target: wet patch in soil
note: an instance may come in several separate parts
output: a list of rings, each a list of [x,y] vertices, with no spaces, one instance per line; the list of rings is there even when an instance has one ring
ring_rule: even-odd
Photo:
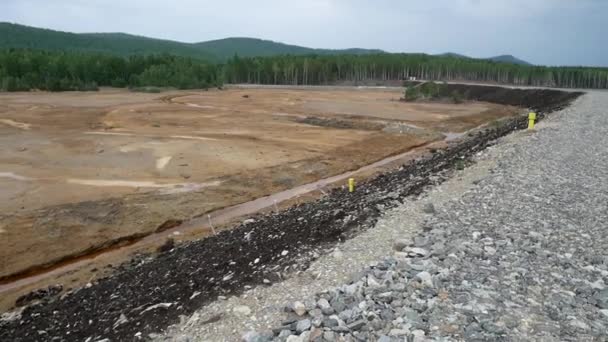
[[[372,227],[385,209],[396,206],[406,197],[419,194],[427,187],[440,180],[436,175],[458,167],[463,161],[489,145],[496,139],[514,130],[526,127],[526,117],[519,117],[468,136],[444,149],[360,184],[354,194],[336,188],[319,200],[295,206],[275,214],[260,215],[247,223],[205,239],[172,247],[158,256],[135,260],[119,267],[115,274],[96,283],[58,298],[43,296],[41,301],[26,308],[17,319],[0,321],[0,341],[95,341],[108,338],[112,341],[134,341],[136,333],[144,338],[150,333],[159,332],[179,320],[179,315],[188,315],[221,295],[238,294],[246,286],[278,281],[286,274],[300,268],[305,268],[317,255],[314,251],[355,235],[360,231]],[[525,90],[463,85],[458,87],[472,99],[524,107],[537,110],[539,119],[551,111],[565,107],[582,94],[548,90]]]
[[[356,129],[365,130],[378,131],[382,130],[385,126],[384,124],[360,120],[350,120],[334,118],[324,118],[309,116],[301,119],[297,119],[294,121],[301,123],[315,126],[326,127],[341,129]]]

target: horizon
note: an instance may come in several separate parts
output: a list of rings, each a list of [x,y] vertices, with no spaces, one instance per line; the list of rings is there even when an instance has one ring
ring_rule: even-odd
[[[241,1],[230,1],[241,11],[221,11],[223,4],[206,1],[183,0],[177,5],[189,5],[191,12],[181,13],[183,6],[166,15],[167,5],[157,0],[134,0],[108,4],[97,1],[60,0],[50,4],[37,0],[7,0],[0,5],[0,21],[41,28],[74,33],[120,33],[187,43],[196,43],[229,38],[252,38],[318,49],[377,49],[392,53],[422,53],[434,55],[451,52],[474,58],[487,58],[504,55],[510,55],[536,65],[608,67],[601,29],[603,19],[608,13],[608,2],[596,0],[584,0],[573,3],[563,0],[514,0],[507,4],[490,4],[475,0],[438,0],[430,4],[409,3],[408,11],[387,11],[387,7],[404,8],[403,4],[390,0],[381,0],[378,6],[371,8],[364,1],[346,2],[342,0],[314,0],[306,3],[298,2],[283,4],[276,0],[268,0],[253,4]],[[119,20],[126,14],[130,15],[134,10],[143,13],[132,20]],[[154,25],[159,21],[168,21],[168,25]],[[327,29],[333,29],[335,35],[326,35]],[[107,17],[117,17],[118,20],[106,21]],[[370,23],[362,28],[359,23],[366,21]],[[297,8],[300,16],[293,18]],[[253,20],[250,14],[259,13]],[[268,26],[268,19],[275,22]],[[489,30],[478,30],[487,26]]]

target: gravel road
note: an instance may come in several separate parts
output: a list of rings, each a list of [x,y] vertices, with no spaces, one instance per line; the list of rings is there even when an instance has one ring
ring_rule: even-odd
[[[608,92],[589,92],[567,109],[555,113],[538,125],[536,133],[515,132],[476,157],[477,163],[415,201],[407,201],[401,206],[387,212],[374,229],[338,247],[337,251],[321,258],[302,274],[270,287],[253,289],[242,296],[220,301],[198,312],[158,340],[228,340],[265,341],[433,341],[608,341],[608,148]]]
[[[300,336],[286,338],[293,333],[292,326],[302,334],[333,340],[343,333],[350,340],[464,340],[605,341],[608,337],[608,203],[608,114],[608,93],[597,92],[585,96],[568,109],[554,115],[539,126],[538,132],[498,146],[490,153],[499,163],[493,172],[460,198],[447,204],[426,222],[424,231],[411,240],[397,241],[394,255],[367,269],[366,275],[353,283],[316,295],[316,307],[310,307],[308,316],[277,330],[286,341],[306,340]]]

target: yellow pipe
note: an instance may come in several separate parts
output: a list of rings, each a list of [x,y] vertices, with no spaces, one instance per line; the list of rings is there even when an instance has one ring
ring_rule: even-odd
[[[355,179],[353,178],[349,178],[348,181],[348,188],[350,193],[354,192],[355,188]]]
[[[528,118],[529,122],[528,129],[530,130],[534,129],[535,125],[536,115],[536,113],[532,112],[530,112]]]

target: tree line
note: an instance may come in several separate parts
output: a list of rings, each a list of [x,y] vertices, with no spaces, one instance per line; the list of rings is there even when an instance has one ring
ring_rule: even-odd
[[[223,85],[221,67],[195,58],[179,57],[165,54],[159,55],[119,57],[101,54],[73,52],[56,52],[26,49],[10,49],[0,51],[0,91],[25,91],[35,89],[51,91],[85,90],[96,90],[101,86],[124,87],[142,87],[146,86],[171,87],[182,89],[205,89],[211,87],[218,87]]]
[[[608,68],[578,67],[553,67],[521,65],[449,56],[432,56],[421,54],[326,55],[257,57],[241,58],[235,55],[224,64],[214,64],[200,59],[167,55],[137,55],[125,57],[83,52],[58,52],[27,49],[0,50],[0,91],[24,91],[34,89],[53,91],[80,90],[96,90],[99,86],[128,87],[134,88],[151,86],[184,89],[203,89],[222,86],[224,82],[233,83],[279,84],[294,85],[328,85],[345,82],[355,84],[404,80],[414,77],[418,79],[440,81],[469,81],[531,86],[574,88],[608,88]]]
[[[241,58],[236,55],[225,64],[224,75],[227,82],[234,83],[282,84],[299,85],[314,85],[333,84],[342,82],[359,83],[405,80],[414,77],[418,79],[441,81],[464,81],[485,82],[526,86],[560,87],[567,88],[608,88],[608,68],[582,67],[554,67],[521,65],[478,59],[462,58],[450,56],[433,56],[422,54],[376,54],[372,55],[290,56]]]

